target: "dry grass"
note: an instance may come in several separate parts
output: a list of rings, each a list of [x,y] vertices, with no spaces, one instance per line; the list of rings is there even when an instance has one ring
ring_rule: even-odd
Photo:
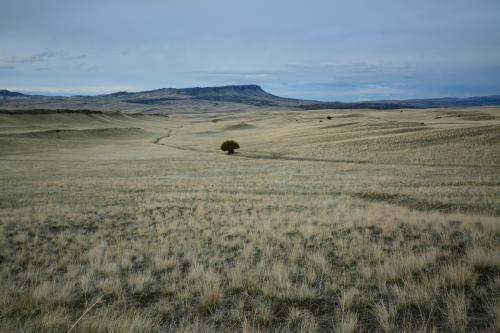
[[[445,279],[451,286],[461,288],[473,288],[475,284],[477,278],[477,274],[473,270],[472,268],[467,265],[463,264],[458,264],[454,263],[456,264],[451,264],[444,267],[443,271],[443,275]]]
[[[30,332],[65,331],[102,295],[102,300],[85,315],[72,332],[323,332],[392,331],[421,332],[498,331],[500,327],[500,247],[499,198],[498,135],[483,126],[498,126],[497,120],[456,120],[450,124],[431,123],[440,110],[421,110],[409,115],[403,124],[400,112],[360,111],[352,118],[348,112],[271,113],[179,115],[167,118],[125,117],[81,120],[80,128],[142,128],[130,137],[120,131],[72,136],[72,132],[15,137],[4,134],[0,139],[0,331]],[[75,127],[63,119],[13,119],[8,125]],[[237,138],[242,151],[231,158],[216,150],[222,139]],[[431,122],[426,130],[408,131],[412,122]],[[484,108],[483,112],[498,116],[498,109]],[[249,124],[243,129],[224,129],[242,123]],[[318,123],[329,113],[334,119]]]
[[[464,294],[455,294],[451,293],[453,294],[448,295],[447,303],[447,318],[450,330],[454,332],[468,332],[468,311],[467,300]]]

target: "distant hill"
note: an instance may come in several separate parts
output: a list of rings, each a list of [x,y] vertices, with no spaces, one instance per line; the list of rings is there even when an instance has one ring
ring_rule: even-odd
[[[500,105],[500,95],[491,95],[489,96],[483,96],[463,98],[442,98],[420,99],[396,100],[385,100],[367,101],[350,103],[334,102],[318,102],[317,104],[307,105],[306,109],[320,109],[331,108],[336,109],[340,108],[367,109],[388,109],[411,108],[428,108],[451,107],[484,106],[491,106]]]
[[[386,101],[378,101],[378,103],[393,103],[405,106],[406,107],[420,108],[439,107],[467,106],[485,106],[500,105],[500,95],[492,95],[488,96],[483,96],[463,98],[445,98],[423,99],[396,100]]]
[[[14,92],[7,90],[0,90],[0,97],[3,96],[8,97],[25,96],[27,96],[23,94],[18,92]]]
[[[72,96],[68,97],[58,96],[29,95],[0,89],[0,107],[6,109],[64,109],[87,110],[112,110],[125,112],[164,113],[187,112],[214,112],[260,110],[297,110],[320,109],[386,109],[443,107],[500,105],[500,95],[463,98],[448,98],[370,101],[349,103],[339,102],[326,102],[279,97],[264,91],[259,85],[231,85],[217,87],[167,88],[138,92],[127,92],[123,91],[114,93],[94,96]]]

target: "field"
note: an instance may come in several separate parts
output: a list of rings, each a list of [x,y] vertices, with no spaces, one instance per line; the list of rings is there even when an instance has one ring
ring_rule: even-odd
[[[480,108],[377,111],[373,110],[269,111],[158,115],[62,112],[32,113],[0,112],[0,332],[233,332],[437,332],[500,331],[500,107]],[[242,148],[229,157],[218,149],[225,139],[236,139]]]

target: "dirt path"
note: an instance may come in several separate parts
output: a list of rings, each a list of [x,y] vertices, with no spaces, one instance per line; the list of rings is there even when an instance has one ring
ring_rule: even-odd
[[[171,129],[168,129],[167,134],[165,135],[154,139],[153,144],[157,144],[164,145],[160,143],[159,143],[162,139],[170,137],[170,135],[172,131]]]

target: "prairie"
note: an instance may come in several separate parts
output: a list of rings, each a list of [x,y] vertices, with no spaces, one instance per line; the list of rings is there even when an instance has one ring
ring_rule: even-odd
[[[498,107],[390,110],[251,111],[242,113],[180,113],[167,116],[138,114],[53,112],[39,113],[0,112],[0,331],[11,332],[195,332],[463,332],[472,331],[499,332],[500,326],[500,111]],[[226,139],[236,140],[242,148],[229,157],[218,149]]]

